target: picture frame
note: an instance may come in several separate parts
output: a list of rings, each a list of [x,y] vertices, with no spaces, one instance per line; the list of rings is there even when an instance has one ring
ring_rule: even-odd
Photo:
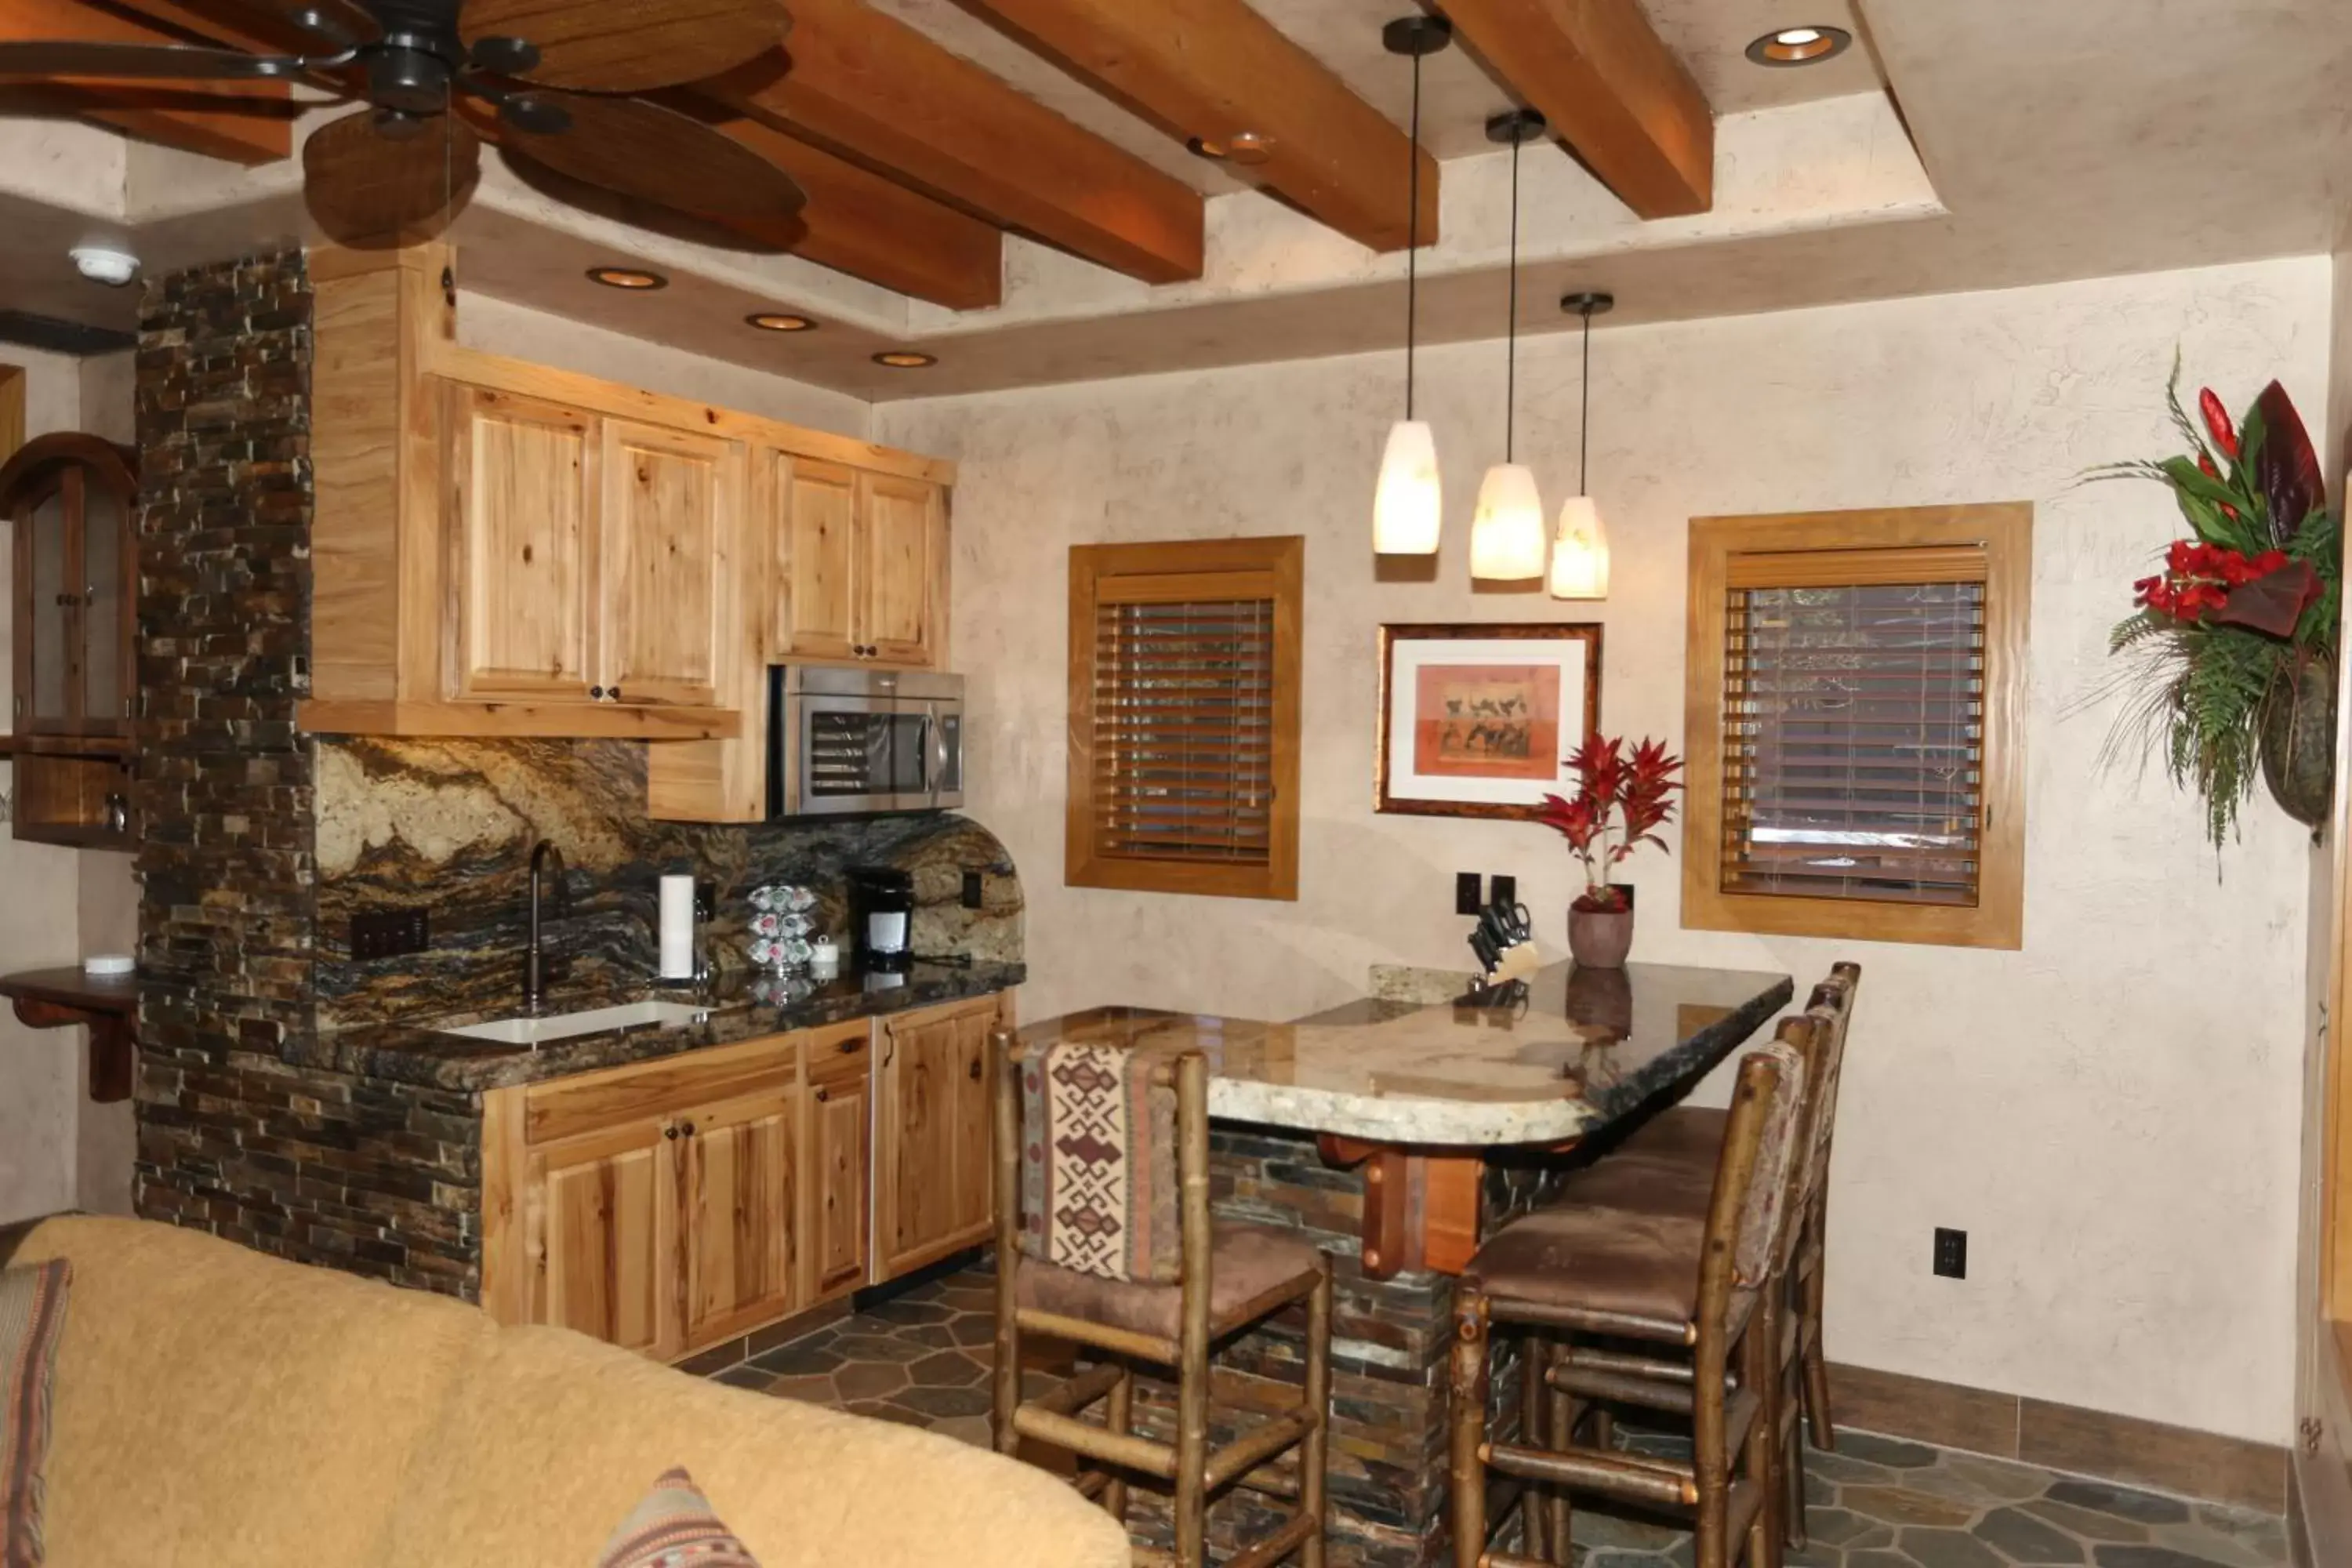
[[[1545,794],[1571,794],[1576,784],[1563,759],[1599,731],[1603,627],[1597,623],[1383,624],[1379,629],[1380,690],[1375,763],[1376,811],[1384,814],[1532,820]]]

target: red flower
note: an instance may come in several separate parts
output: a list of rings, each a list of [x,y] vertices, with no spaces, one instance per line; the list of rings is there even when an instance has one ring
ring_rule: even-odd
[[[2289,557],[2275,548],[2251,558],[2240,552],[2189,540],[2178,540],[2167,549],[2165,574],[2137,580],[2134,584],[2136,602],[2142,606],[2182,622],[2197,622],[2208,612],[2221,609],[2227,602],[2230,589],[2260,580],[2286,566]]]
[[[2226,456],[2233,459],[2241,456],[2238,438],[2219,398],[2210,388],[2200,390],[2199,401],[2203,418],[2217,447]]]

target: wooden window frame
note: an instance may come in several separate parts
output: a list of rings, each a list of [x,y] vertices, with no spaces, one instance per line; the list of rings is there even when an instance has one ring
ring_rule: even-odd
[[[1065,881],[1067,886],[1285,900],[1297,898],[1301,688],[1301,611],[1305,538],[1291,536],[1071,546],[1069,572],[1068,757]],[[1094,637],[1098,585],[1106,577],[1160,576],[1204,579],[1202,596],[1232,595],[1234,588],[1217,578],[1258,579],[1273,603],[1273,680],[1272,789],[1267,861],[1260,867],[1098,855],[1094,838]]]
[[[2022,946],[2025,826],[2025,727],[2033,508],[2030,502],[1698,518],[1690,522],[1685,697],[1686,796],[1684,833],[1682,925],[1690,929],[2014,950]],[[1983,824],[1979,841],[1978,903],[1969,908],[1874,900],[1725,892],[1720,886],[1724,760],[1722,741],[1728,584],[1732,557],[1765,553],[1874,551],[1929,552],[1956,546],[1982,548],[1986,558],[1982,775]]]

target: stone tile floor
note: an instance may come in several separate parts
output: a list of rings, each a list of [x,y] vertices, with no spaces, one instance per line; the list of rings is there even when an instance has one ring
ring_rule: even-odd
[[[1843,1433],[1837,1453],[1807,1452],[1810,1545],[1786,1558],[1790,1568],[2280,1568],[2288,1561],[2283,1521],[2274,1517],[2060,1475],[2035,1468],[1860,1433]],[[985,1272],[967,1271],[935,1279],[799,1339],[712,1373],[720,1382],[926,1428],[980,1446],[987,1443],[994,1280]],[[1686,1568],[1693,1557],[1688,1534],[1666,1523],[1587,1508],[1578,1510],[1575,1534],[1580,1568]],[[1685,1441],[1668,1433],[1628,1433],[1627,1447],[1664,1452]]]

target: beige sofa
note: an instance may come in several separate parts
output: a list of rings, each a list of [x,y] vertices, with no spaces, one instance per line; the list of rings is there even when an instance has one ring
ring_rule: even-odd
[[[23,1237],[8,1262],[68,1257],[75,1270],[56,1380],[47,1528],[51,1568],[592,1568],[604,1541],[666,1467],[683,1463],[765,1568],[952,1564],[954,1568],[1126,1568],[1125,1534],[1063,1483],[1026,1466],[923,1432],[707,1383],[562,1330],[499,1327],[472,1306],[279,1261],[207,1236],[141,1221],[71,1217],[44,1221]]]

